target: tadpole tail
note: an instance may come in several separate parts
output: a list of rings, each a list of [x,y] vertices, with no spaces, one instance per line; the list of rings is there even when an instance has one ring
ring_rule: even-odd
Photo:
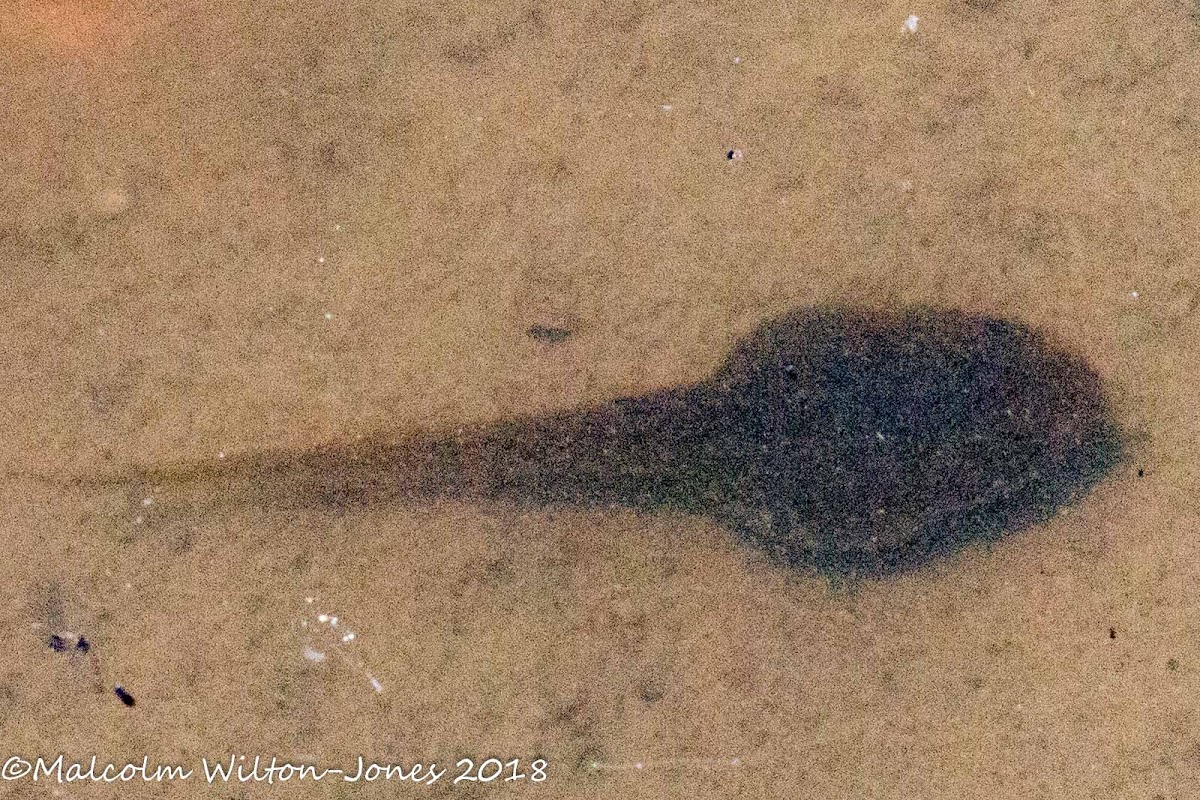
[[[712,480],[711,449],[705,437],[712,404],[721,400],[703,386],[664,390],[587,408],[484,424],[325,444],[303,449],[278,449],[163,465],[72,475],[13,470],[5,474],[11,482],[30,481],[72,492],[126,492],[130,504],[201,510],[220,508],[311,509],[339,512],[414,499],[457,498],[501,500],[529,506],[618,504],[646,508],[667,506],[696,511],[696,483]]]
[[[225,500],[273,508],[298,507],[341,511],[415,499],[500,500],[528,506],[566,505],[593,506],[619,504],[642,508],[669,505],[689,510],[695,495],[693,473],[709,475],[704,402],[720,402],[699,387],[687,387],[613,401],[592,407],[447,430],[420,432],[386,439],[368,439],[301,450],[267,452],[186,467],[144,472],[138,477],[142,484],[186,485],[218,494]]]

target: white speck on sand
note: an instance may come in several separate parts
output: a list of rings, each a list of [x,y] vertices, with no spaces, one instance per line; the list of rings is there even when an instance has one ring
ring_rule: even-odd
[[[907,33],[914,34],[917,32],[918,24],[920,20],[920,17],[916,15],[909,15],[905,21],[903,28]]]
[[[328,641],[324,650],[318,650],[311,644],[305,644],[302,653],[307,660],[314,662],[322,662],[326,660],[327,654],[341,659],[368,680],[375,693],[382,693],[383,687],[379,680],[367,670],[359,658],[349,649],[357,638],[356,633],[341,624],[341,635],[335,639]],[[339,616],[321,612],[308,619],[301,619],[300,627],[310,631],[309,619],[313,620],[318,626],[326,626],[329,631],[338,630],[340,621]],[[314,605],[315,597],[309,596],[304,598],[306,604]]]

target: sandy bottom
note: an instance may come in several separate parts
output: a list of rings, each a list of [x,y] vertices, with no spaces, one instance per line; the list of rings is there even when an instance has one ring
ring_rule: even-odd
[[[0,483],[0,756],[183,766],[197,774],[174,782],[7,784],[28,797],[460,797],[1181,798],[1200,795],[1200,545],[1197,541],[1200,185],[1200,23],[1190,3],[870,2],[823,4],[447,4],[22,0],[1,10],[0,255],[7,304],[1,318]],[[946,305],[1034,324],[1085,354],[1106,379],[1135,449],[1129,466],[1049,524],[896,579],[847,586],[772,566],[704,518],[431,501],[334,514],[184,503],[168,488],[143,496],[46,480],[494,420],[578,406],[700,379],[758,322],[795,306],[841,302]],[[209,788],[200,762],[253,756],[356,772],[358,759],[449,769],[432,787],[310,779]],[[502,778],[453,784],[459,759],[504,761]]]

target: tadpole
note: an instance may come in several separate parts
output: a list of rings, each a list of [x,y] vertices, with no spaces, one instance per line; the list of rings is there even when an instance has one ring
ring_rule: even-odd
[[[896,310],[820,307],[795,311],[762,324],[736,346],[706,381],[619,399],[587,408],[442,431],[427,431],[298,451],[275,451],[138,473],[141,486],[191,482],[227,502],[254,503],[266,509],[316,507],[336,512],[423,497],[442,496],[534,506],[630,507],[650,514],[665,510],[709,516],[784,565],[813,568],[830,575],[879,576],[909,569],[978,541],[987,541],[1049,519],[1059,508],[1080,498],[1122,460],[1123,440],[1100,377],[1084,358],[1022,323],[953,310],[922,307]]]

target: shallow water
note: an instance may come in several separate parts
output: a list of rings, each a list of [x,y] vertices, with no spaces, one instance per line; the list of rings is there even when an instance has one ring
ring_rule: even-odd
[[[1130,452],[1112,477],[1050,521],[889,580],[848,585],[776,565],[703,515],[534,507],[442,497],[348,510],[204,505],[157,494],[6,479],[0,521],[6,541],[0,739],[13,754],[187,763],[234,753],[352,767],[355,757],[394,761],[545,757],[550,778],[538,788],[524,779],[482,791],[550,796],[841,797],[1187,797],[1200,787],[1200,671],[1194,637],[1197,330],[1197,23],[1188,5],[973,3],[922,9],[875,2],[829,7],[608,5],[565,11],[528,6],[190,5],[61,2],[11,5],[4,35],[0,247],[8,296],[0,354],[10,386],[0,401],[0,449],[11,472],[80,476],[365,441],[414,430],[486,427],[526,415],[551,415],[703,381],[756,326],[793,308],[837,304],[952,307],[1032,326],[1081,355],[1105,381]],[[204,795],[195,781],[123,788],[122,796]],[[331,782],[290,784],[295,796],[337,796]],[[390,797],[397,786],[359,786],[347,794]]]

